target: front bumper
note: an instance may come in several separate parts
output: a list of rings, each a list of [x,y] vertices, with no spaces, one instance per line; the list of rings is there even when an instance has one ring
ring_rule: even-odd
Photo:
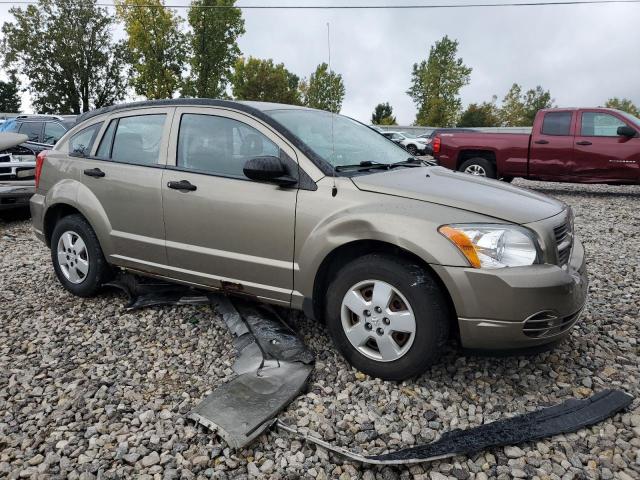
[[[463,348],[483,350],[517,350],[556,342],[569,335],[572,327],[578,320],[586,301],[588,286],[584,248],[576,238],[569,263],[565,268],[549,264],[491,270],[456,267],[434,266],[434,270],[440,276],[451,295],[457,313],[461,341]]]
[[[35,191],[35,185],[33,180],[26,180],[24,181],[0,181],[0,210],[3,210],[13,208],[25,207],[29,205],[29,200]]]

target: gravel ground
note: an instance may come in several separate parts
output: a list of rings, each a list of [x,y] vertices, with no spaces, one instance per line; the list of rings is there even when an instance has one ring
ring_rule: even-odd
[[[248,449],[232,452],[212,433],[185,420],[184,415],[211,390],[232,377],[233,349],[230,335],[208,307],[155,308],[133,313],[123,313],[124,297],[108,291],[93,299],[78,299],[65,292],[54,278],[48,250],[33,237],[28,220],[13,215],[0,220],[0,461],[0,477],[69,478],[287,478],[440,479],[533,478],[550,479],[591,478],[640,479],[640,400],[635,400],[631,410],[576,434],[408,468],[367,468],[291,438],[268,432]],[[443,360],[419,379],[399,384],[368,378],[349,367],[333,348],[323,327],[303,319],[298,321],[300,332],[319,358],[307,393],[297,398],[280,418],[319,433],[327,440],[369,454],[430,441],[449,429],[473,426],[610,387],[621,388],[640,398],[639,330],[640,288],[640,187],[560,185],[518,181],[520,185],[541,190],[570,203],[575,208],[577,228],[589,254],[590,301],[581,322],[568,340],[551,352],[530,357],[492,358],[464,356],[453,345]]]

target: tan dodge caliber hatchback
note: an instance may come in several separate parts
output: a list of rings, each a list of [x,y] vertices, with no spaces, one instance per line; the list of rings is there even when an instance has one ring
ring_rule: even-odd
[[[450,333],[458,336],[463,347],[474,349],[519,349],[554,342],[568,335],[585,304],[587,285],[583,247],[574,235],[571,209],[554,199],[499,182],[424,164],[369,127],[345,117],[311,109],[276,104],[195,99],[182,99],[121,105],[85,113],[55,147],[37,159],[37,189],[30,203],[36,233],[51,249],[54,269],[64,288],[79,296],[93,296],[116,268],[198,287],[244,294],[266,302],[303,310],[310,317],[325,321],[337,347],[351,364],[369,375],[396,380],[418,375],[439,357]]]

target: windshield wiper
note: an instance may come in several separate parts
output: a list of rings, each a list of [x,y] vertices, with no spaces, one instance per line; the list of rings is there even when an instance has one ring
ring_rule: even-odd
[[[398,167],[408,167],[421,166],[422,162],[419,160],[414,158],[410,158],[404,161],[388,164],[379,162],[371,161],[363,161],[358,164],[348,165],[340,165],[334,168],[339,172],[352,169],[359,170],[367,170],[374,169],[389,170]]]

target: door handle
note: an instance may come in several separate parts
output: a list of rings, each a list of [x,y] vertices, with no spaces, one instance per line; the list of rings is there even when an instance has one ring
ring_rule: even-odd
[[[197,190],[197,186],[193,185],[189,181],[185,180],[180,180],[182,181],[169,181],[167,184],[168,188],[185,191],[193,191]]]
[[[587,146],[592,145],[592,142],[588,141],[579,141],[575,144],[582,146]]]
[[[550,143],[550,142],[546,140],[538,140],[533,143],[538,144],[545,145]]]
[[[101,169],[97,168],[92,168],[94,169],[86,169],[83,171],[84,175],[85,175],[96,178],[100,178],[105,177],[106,174]]]

